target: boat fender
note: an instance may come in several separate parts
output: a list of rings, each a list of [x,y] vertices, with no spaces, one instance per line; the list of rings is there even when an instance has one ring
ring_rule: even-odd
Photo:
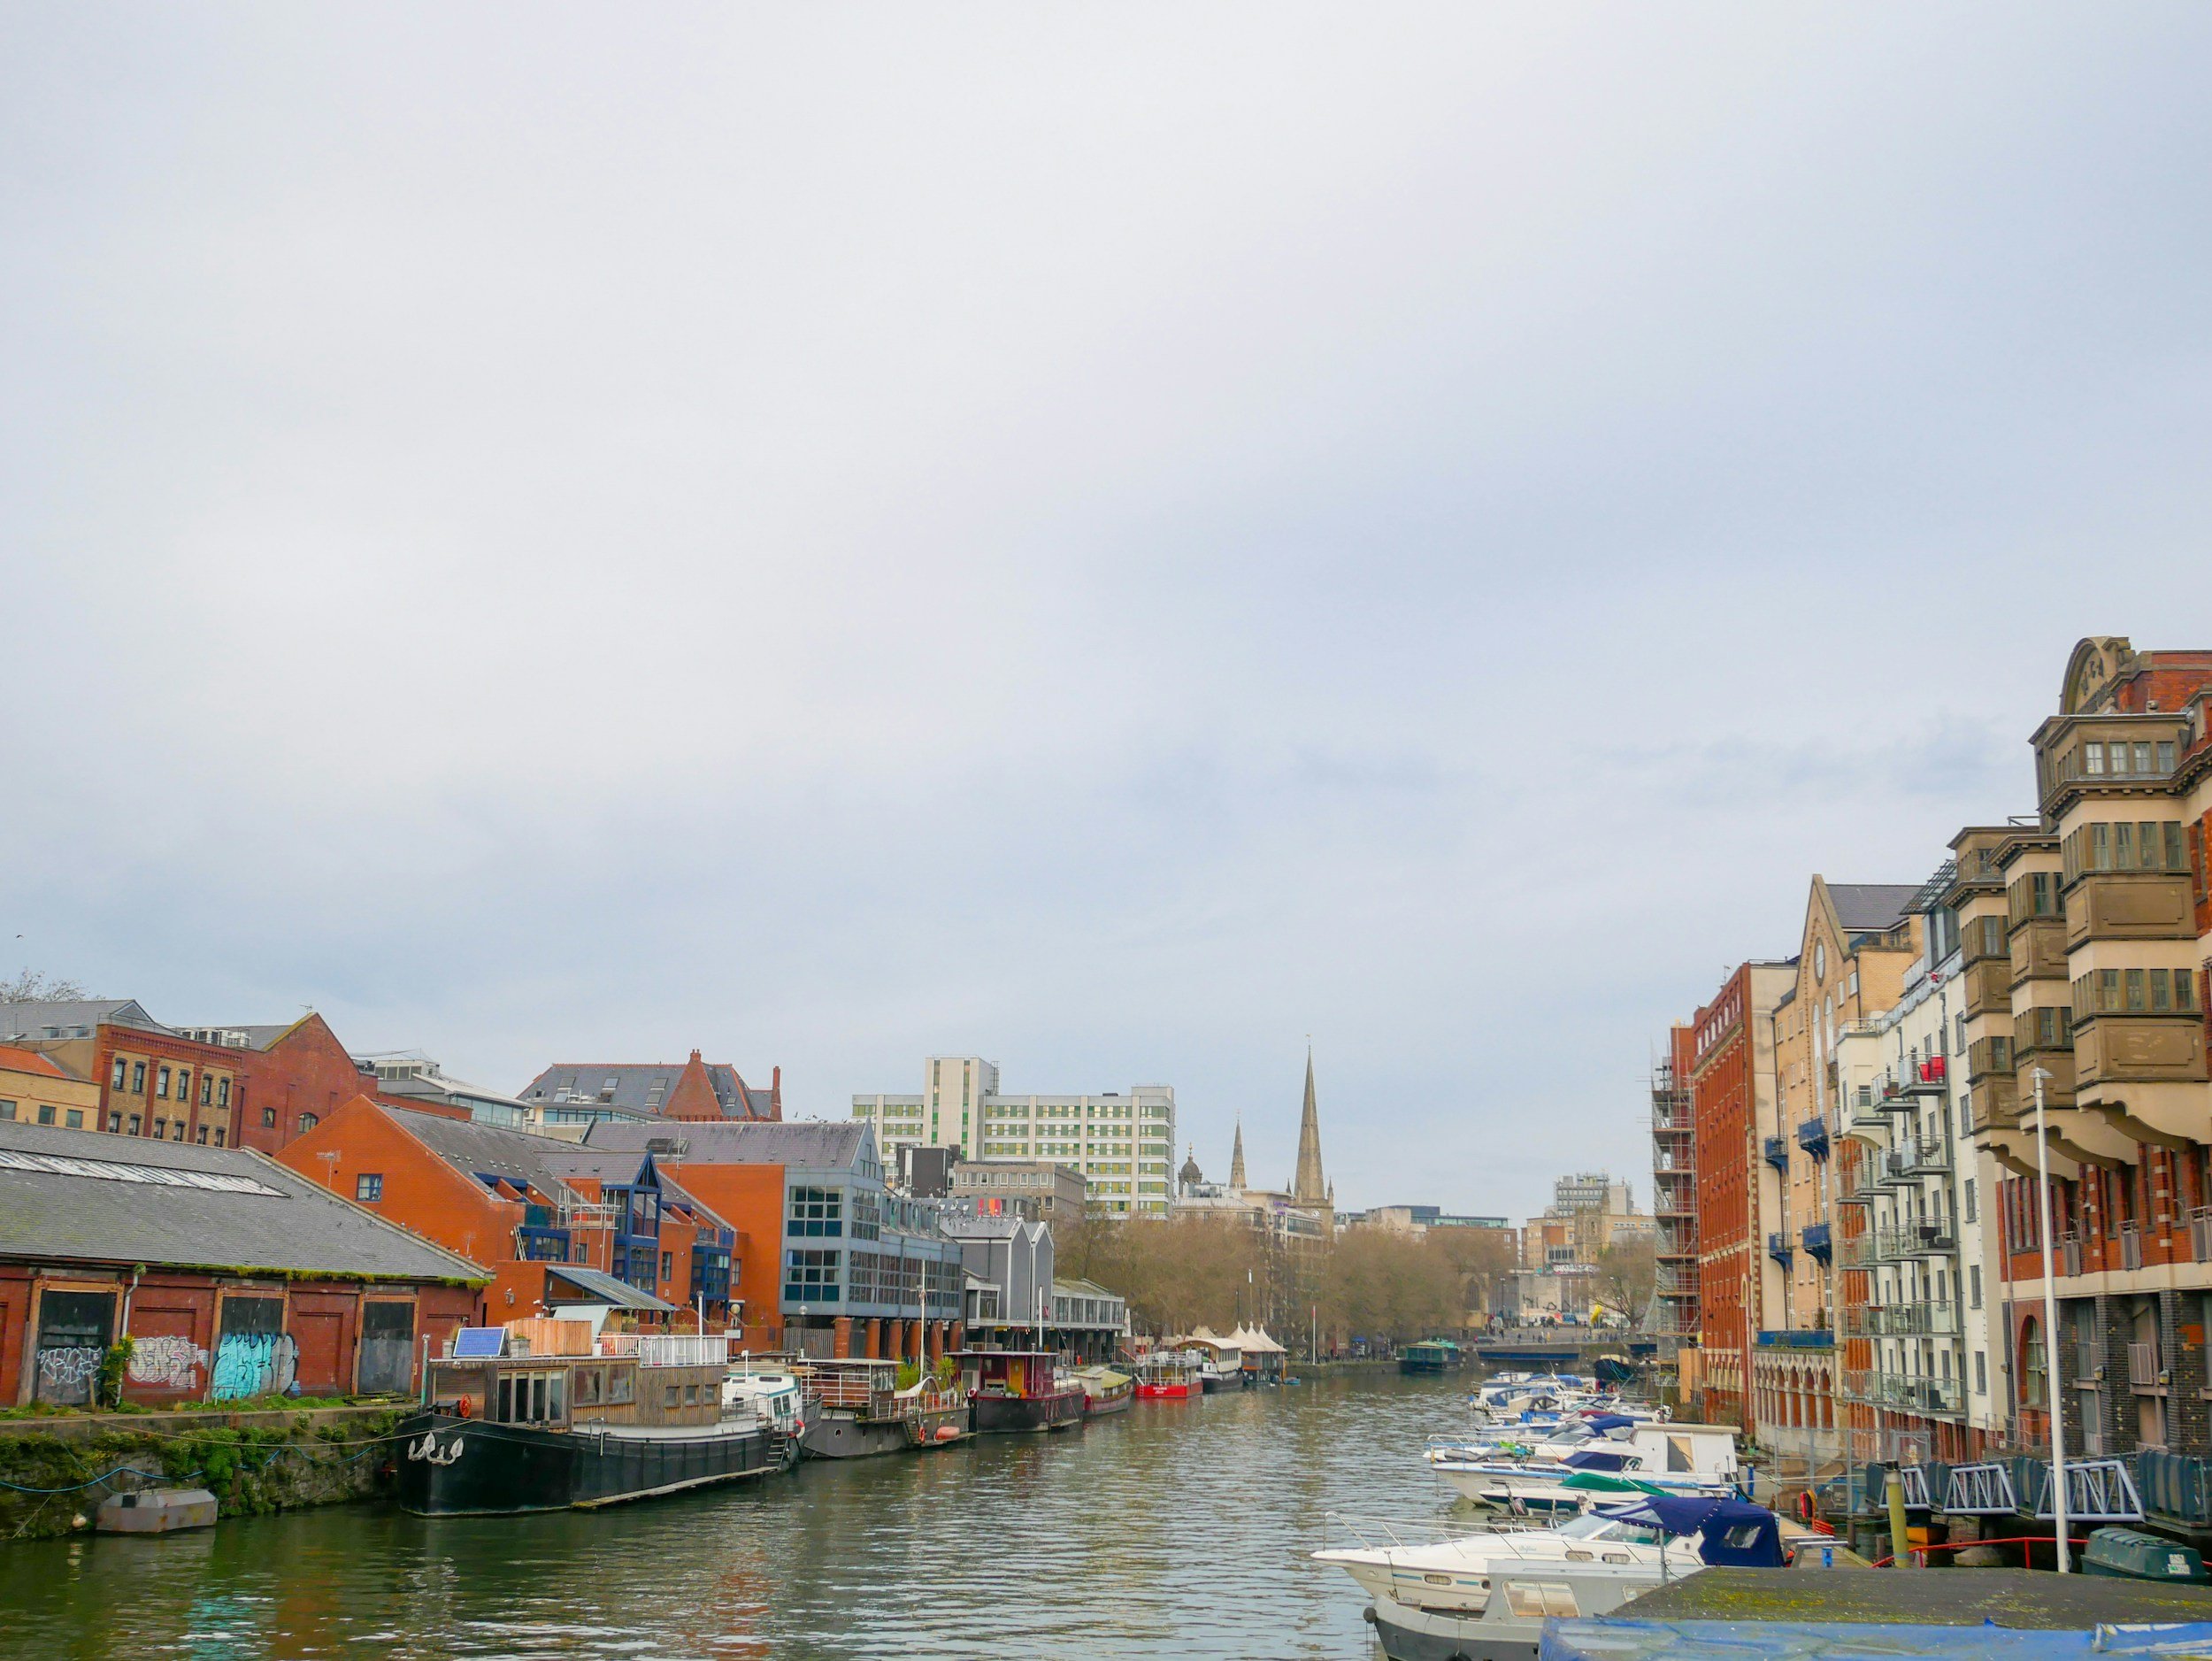
[[[1363,1610],[1363,1619],[1371,1626],[1377,1624],[1377,1614],[1371,1604]]]
[[[465,1419],[472,1417],[472,1404],[470,1397],[463,1396],[457,1401],[454,1410],[455,1417]]]
[[[956,1427],[949,1424],[939,1426],[934,1433],[934,1439],[941,1442],[952,1441],[956,1438],[959,1433]]]

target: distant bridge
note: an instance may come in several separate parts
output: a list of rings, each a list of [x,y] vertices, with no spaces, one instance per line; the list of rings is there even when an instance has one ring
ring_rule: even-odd
[[[1584,1364],[1603,1354],[1625,1355],[1632,1361],[1643,1361],[1657,1355],[1657,1342],[1640,1335],[1579,1328],[1546,1328],[1473,1337],[1466,1346],[1484,1365],[1510,1368],[1545,1368],[1564,1364]]]

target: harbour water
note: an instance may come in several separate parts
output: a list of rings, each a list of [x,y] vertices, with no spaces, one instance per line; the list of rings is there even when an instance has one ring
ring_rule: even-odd
[[[793,1477],[586,1513],[432,1520],[368,1504],[227,1522],[211,1533],[151,1540],[110,1537],[0,1545],[0,1653],[28,1657],[1311,1657],[1360,1661],[1377,1654],[1350,1580],[1305,1561],[1331,1511],[1442,1517],[1453,1498],[1417,1458],[1425,1435],[1465,1426],[1464,1379],[1403,1379],[1379,1369],[1361,1369],[1280,1389],[1136,1404],[1130,1412],[1050,1436],[991,1437],[931,1454],[807,1464]]]

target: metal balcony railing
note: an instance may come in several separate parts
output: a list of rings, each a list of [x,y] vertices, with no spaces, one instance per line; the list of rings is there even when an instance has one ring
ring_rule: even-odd
[[[1796,1128],[1795,1137],[1799,1145],[1803,1148],[1817,1161],[1827,1157],[1830,1148],[1828,1127],[1824,1119],[1816,1117],[1801,1123]]]
[[[1763,1138],[1763,1155],[1765,1162],[1778,1172],[1786,1174],[1789,1163],[1788,1145],[1786,1139],[1778,1135]]]
[[[2121,1227],[2119,1239],[2121,1264],[2124,1270],[2136,1270],[2142,1266],[2141,1238],[2138,1224],[2124,1223]]]
[[[2078,1277],[2083,1273],[2081,1240],[2076,1232],[2069,1231],[2061,1234],[2058,1243],[2058,1272],[2062,1276]]]
[[[2212,1261],[2212,1207],[2198,1207],[2189,1212],[2189,1223],[2192,1255],[2196,1262]]]

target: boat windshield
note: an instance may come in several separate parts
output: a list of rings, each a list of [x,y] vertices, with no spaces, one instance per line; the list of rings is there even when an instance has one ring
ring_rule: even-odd
[[[1585,1513],[1559,1526],[1555,1532],[1561,1537],[1579,1540],[1603,1540],[1655,1545],[1663,1542],[1661,1532],[1649,1526]]]

